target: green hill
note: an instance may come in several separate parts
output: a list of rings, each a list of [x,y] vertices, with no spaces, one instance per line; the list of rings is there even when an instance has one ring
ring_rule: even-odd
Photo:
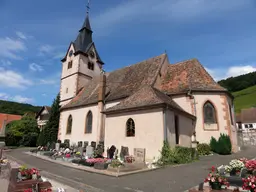
[[[256,107],[256,85],[249,87],[245,89],[235,92],[232,93],[235,98],[234,101],[235,108],[235,112],[238,113],[240,112],[242,108],[245,108]]]
[[[20,115],[24,115],[26,113],[37,113],[41,108],[41,106],[32,106],[34,105],[20,103],[8,101],[0,100],[0,113],[15,114]]]

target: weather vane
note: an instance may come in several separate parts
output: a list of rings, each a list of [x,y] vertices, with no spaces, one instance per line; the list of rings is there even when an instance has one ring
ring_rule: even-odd
[[[87,14],[89,14],[90,6],[90,0],[88,0],[88,3],[86,7],[87,7]]]

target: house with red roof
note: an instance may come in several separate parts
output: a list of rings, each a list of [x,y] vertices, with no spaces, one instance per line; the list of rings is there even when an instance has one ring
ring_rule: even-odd
[[[5,132],[5,128],[7,124],[13,121],[19,120],[23,117],[19,115],[8,114],[0,113],[0,135],[1,133],[4,134]]]
[[[191,59],[175,63],[171,63],[167,54],[165,53],[108,73],[103,70],[105,64],[100,57],[92,37],[92,30],[87,12],[85,21],[81,28],[75,41],[71,42],[62,61],[62,68],[60,92],[60,98],[61,110],[58,137],[60,141],[69,140],[72,144],[81,141],[103,143],[106,149],[114,144],[119,151],[123,147],[128,147],[130,156],[139,148],[145,150],[145,159],[152,159],[160,156],[160,151],[163,145],[163,141],[167,141],[170,146],[180,146],[191,147],[194,136],[201,143],[209,143],[212,136],[218,139],[221,133],[229,135],[233,145],[233,150],[237,151],[237,132],[234,115],[233,96],[224,88],[218,85],[197,59]]]
[[[238,127],[238,129],[246,131],[251,130],[255,130],[256,128],[256,108],[254,107],[246,109],[242,109],[240,114],[237,114],[236,118],[236,122]]]

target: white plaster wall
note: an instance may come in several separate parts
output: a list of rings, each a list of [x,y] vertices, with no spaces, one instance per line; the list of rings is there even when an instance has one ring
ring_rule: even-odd
[[[120,103],[120,101],[113,101],[115,102],[110,102],[106,103],[105,108],[107,109],[116,105]]]
[[[88,141],[89,143],[92,141],[96,141],[97,137],[98,119],[98,105],[94,105],[94,106],[85,107],[83,108],[73,109],[66,111],[61,112],[60,130],[60,134],[61,133],[59,137],[63,143],[64,139],[69,139],[71,143],[75,142],[76,143],[79,141]],[[93,115],[92,133],[85,133],[86,116],[89,111],[90,110],[91,110]],[[73,119],[72,130],[71,134],[66,134],[67,125],[67,121],[70,114],[71,114]]]
[[[191,136],[195,129],[195,124],[194,124],[192,119],[189,118],[182,115],[176,114],[178,116],[179,122],[178,120],[179,134],[179,145],[182,146],[187,147],[191,147]],[[166,112],[166,116],[167,134],[167,138],[170,145],[170,146],[174,147],[176,144],[175,122],[174,119],[175,114],[173,111],[167,110]]]
[[[69,99],[75,96],[76,94],[76,88],[77,74],[71,76],[67,78],[66,78],[61,81],[60,98],[61,102],[63,100]],[[66,90],[68,87],[68,91],[66,94]]]
[[[192,95],[194,95],[196,104],[196,113],[197,118],[196,127],[196,139],[201,143],[209,143],[212,136],[218,139],[220,135],[220,133],[228,134],[228,130],[225,129],[226,125],[227,127],[226,121],[224,118],[225,114],[223,110],[224,106],[222,103],[223,103],[223,99],[222,99],[220,94],[212,94],[196,93]],[[219,125],[215,124],[210,125],[204,124],[203,119],[203,106],[204,104],[208,99],[215,107],[218,124]]]
[[[187,112],[191,114],[195,113],[193,111],[192,113],[191,103],[189,99],[184,95],[180,95],[176,96],[172,96],[171,98],[180,106]]]
[[[147,110],[135,112],[124,113],[116,115],[107,116],[106,120],[105,135],[105,147],[111,147],[111,145],[115,145],[120,153],[121,146],[125,146],[129,148],[129,154],[133,155],[134,148],[146,148],[146,159],[151,159],[156,158],[160,156],[160,151],[163,145],[164,138],[163,125],[163,114],[162,109],[150,109],[152,110]],[[126,121],[130,118],[134,119],[135,125],[135,137],[126,137]]]
[[[61,78],[68,76],[76,72],[78,72],[79,57],[81,56],[78,55],[74,56],[74,54],[71,57],[69,57],[69,53],[72,49],[73,50],[73,54],[75,52],[74,49],[73,45],[71,45],[71,46],[67,53],[67,57],[66,61],[62,63],[62,73]],[[68,65],[69,61],[71,61],[72,59],[72,68],[68,69]]]

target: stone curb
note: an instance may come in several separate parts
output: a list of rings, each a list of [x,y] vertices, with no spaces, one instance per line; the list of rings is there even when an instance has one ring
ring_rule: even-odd
[[[86,167],[81,165],[82,166],[71,164],[73,163],[68,163],[55,160],[50,159],[49,157],[45,157],[41,155],[30,153],[32,152],[23,152],[28,155],[29,155],[45,160],[62,165],[68,167],[84,171],[88,172],[93,173],[104,175],[110,176],[113,177],[120,177],[135,174],[147,172],[152,171],[163,168],[164,167],[153,168],[155,169],[149,169],[139,170],[128,172],[110,173],[103,170],[103,171],[95,169],[89,168]]]

